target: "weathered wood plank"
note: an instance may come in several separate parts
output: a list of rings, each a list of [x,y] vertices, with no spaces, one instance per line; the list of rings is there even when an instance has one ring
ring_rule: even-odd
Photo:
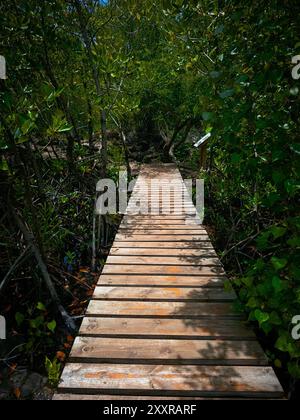
[[[113,248],[152,248],[156,250],[167,249],[175,249],[180,250],[184,249],[191,250],[200,250],[213,249],[212,245],[210,241],[188,241],[184,242],[160,241],[151,241],[152,238],[142,242],[138,240],[136,241],[116,240],[113,245]]]
[[[190,340],[162,339],[164,338],[154,339],[103,338],[97,337],[77,337],[74,343],[70,357],[70,362],[87,363],[135,363],[174,364],[218,365],[245,366],[266,366],[268,362],[266,357],[258,343],[254,341],[246,341]]]
[[[121,241],[144,242],[149,242],[147,241],[156,242],[165,242],[165,241],[182,243],[187,242],[192,243],[199,241],[209,241],[208,235],[202,234],[204,235],[198,234],[179,234],[179,233],[171,235],[166,234],[164,235],[147,234],[139,235],[135,233],[133,234],[126,234],[118,233],[116,236],[116,241]]]
[[[222,287],[225,277],[219,277],[215,275],[211,276],[180,276],[172,275],[174,276],[150,275],[130,275],[118,274],[120,275],[112,274],[109,275],[103,274],[99,277],[98,285],[106,285],[145,286],[154,286],[169,287],[171,286],[178,287],[182,286],[187,287],[211,287],[213,288],[218,287]]]
[[[115,395],[106,395],[100,394],[96,395],[90,394],[92,395],[76,394],[56,394],[53,398],[54,401],[69,400],[73,401],[76,400],[104,401],[123,400],[133,400],[138,401],[149,400],[147,401],[168,400],[172,401],[176,400],[179,401],[186,400],[190,401],[190,400],[194,401],[199,400],[206,400],[206,398],[196,397],[167,397],[147,396]],[[209,398],[212,400],[242,400],[239,398]]]
[[[161,265],[159,266],[171,265],[180,266],[178,265],[191,266],[199,266],[203,267],[216,266],[221,266],[220,260],[218,258],[206,257],[194,257],[196,256],[189,257],[185,256],[177,257],[171,257],[145,256],[147,257],[139,256],[120,256],[110,255],[107,259],[106,264],[116,264],[121,265],[125,264],[128,265]]]
[[[133,336],[138,337],[158,337],[207,339],[232,340],[251,340],[255,339],[255,333],[239,319],[222,319],[224,320],[206,318],[204,319],[192,319],[188,318],[182,319],[154,319],[146,318],[142,319],[126,318],[102,318],[84,317],[79,334],[83,336],[85,335],[92,336],[112,336],[129,337]]]
[[[191,216],[198,217],[198,213],[195,210],[191,209],[171,209],[154,208],[149,206],[148,208],[149,213],[151,210],[152,214],[155,214],[168,217],[172,215],[176,216],[181,215],[188,216],[193,217]],[[141,209],[134,209],[134,208],[130,210],[130,214],[135,215],[137,215],[141,213]],[[142,209],[142,213],[146,212]]]
[[[197,249],[181,249],[173,248],[167,249],[159,248],[155,249],[143,247],[130,247],[126,248],[122,247],[112,247],[110,253],[111,256],[132,256],[169,257],[217,257],[217,255],[213,248]],[[168,261],[168,258],[165,258],[165,261]]]
[[[103,299],[130,300],[134,299],[137,300],[172,300],[195,301],[210,301],[215,302],[222,301],[220,302],[233,301],[237,296],[232,292],[227,292],[223,289],[200,288],[160,287],[116,287],[112,286],[108,287],[102,286],[97,286],[92,299]]]
[[[118,301],[104,301],[92,300],[87,310],[87,315],[92,316],[115,316],[148,317],[167,317],[172,318],[195,317],[195,318],[202,317],[239,317],[240,315],[233,310],[231,303],[215,303],[181,302],[172,302],[132,301],[128,302]]]
[[[160,220],[160,223],[148,223],[150,224],[144,223],[121,223],[120,228],[123,232],[123,230],[146,231],[155,229],[156,230],[165,230],[172,231],[176,230],[177,231],[175,232],[184,230],[184,231],[188,230],[194,232],[199,232],[199,230],[202,234],[206,234],[206,230],[202,228],[198,224],[194,223],[195,224],[188,223],[182,222],[184,223],[172,224],[168,223],[162,224]]]
[[[176,230],[154,229],[135,229],[125,228],[123,229],[119,229],[120,235],[132,235],[136,236],[143,235],[141,236],[150,235],[161,235],[159,236],[167,235],[171,236],[172,235],[181,237],[186,235],[194,237],[200,236],[202,237],[209,238],[205,231],[201,229],[186,229]]]
[[[216,266],[212,267],[208,266],[188,266],[156,265],[114,265],[106,264],[103,270],[103,274],[141,274],[154,275],[152,274],[161,275],[191,275],[189,276],[198,275],[211,275],[218,276],[225,275],[224,269],[220,266]]]
[[[199,217],[183,215],[168,215],[170,216],[164,215],[166,216],[150,214],[146,215],[129,215],[124,214],[123,221],[125,224],[128,220],[129,221],[137,223],[139,222],[144,223],[149,223],[153,222],[160,223],[167,223],[165,222],[174,223],[178,223],[178,222],[182,223],[186,222],[187,223],[196,223],[200,226],[201,226]]]
[[[70,363],[65,366],[61,384],[59,388],[60,392],[66,392],[75,391],[79,393],[93,392],[98,393],[104,392],[140,395],[146,391],[147,395],[184,396],[211,396],[216,397],[220,396],[229,397],[244,396],[274,398],[283,396],[282,389],[272,369],[267,367],[215,366],[204,366],[140,365],[104,364],[94,365]]]

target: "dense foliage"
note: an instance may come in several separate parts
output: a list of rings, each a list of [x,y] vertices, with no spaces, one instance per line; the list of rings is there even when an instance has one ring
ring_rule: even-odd
[[[207,192],[206,223],[211,226],[216,245],[240,299],[241,307],[260,331],[260,337],[274,365],[288,371],[292,378],[300,378],[300,346],[291,336],[292,318],[300,313],[300,238],[299,193],[300,189],[299,96],[299,81],[292,78],[292,57],[299,54],[300,46],[298,17],[300,5],[296,0],[253,1],[249,2],[204,0],[140,1],[51,0],[44,2],[33,0],[14,0],[0,4],[0,54],[6,57],[8,79],[0,81],[0,171],[1,195],[0,272],[4,281],[0,283],[1,313],[9,314],[11,330],[17,335],[25,336],[27,357],[40,352],[39,363],[45,364],[52,382],[60,375],[57,361],[64,361],[62,350],[52,359],[57,350],[71,342],[68,330],[74,326],[72,317],[90,292],[93,277],[83,278],[84,266],[99,267],[119,218],[104,218],[99,222],[97,266],[93,260],[92,234],[95,185],[100,176],[116,177],[121,166],[129,168],[131,162],[175,160],[187,172],[205,177]],[[199,151],[192,146],[192,141],[211,131],[206,168],[199,166]]]

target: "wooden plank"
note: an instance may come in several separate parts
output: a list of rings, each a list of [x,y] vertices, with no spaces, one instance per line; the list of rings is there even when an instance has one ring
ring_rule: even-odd
[[[151,230],[155,229],[164,230],[174,230],[178,231],[185,230],[200,231],[204,233],[202,234],[206,234],[206,230],[200,227],[202,226],[195,223],[192,223],[194,224],[184,222],[175,224],[165,223],[161,223],[163,222],[159,221],[160,222],[159,224],[154,222],[150,223],[130,223],[132,222],[123,223],[120,225],[120,229],[123,230],[129,230],[127,229],[134,230]]]
[[[209,267],[205,266],[187,266],[157,265],[114,265],[106,264],[103,269],[103,274],[141,274],[154,275],[152,274],[161,275],[188,275],[192,276],[201,274],[202,275],[211,275],[218,276],[225,275],[224,269],[220,266]]]
[[[199,266],[203,267],[214,266],[221,266],[220,260],[218,258],[206,257],[188,257],[184,256],[180,257],[165,257],[149,256],[145,257],[141,256],[122,256],[110,255],[107,259],[106,264],[131,265],[161,265],[159,266],[171,265],[180,266],[178,265],[189,266]]]
[[[229,340],[251,340],[255,339],[255,335],[251,329],[238,319],[223,319],[220,323],[220,319],[191,319],[187,318],[183,319],[154,319],[146,318],[142,319],[126,318],[101,318],[85,317],[82,323],[79,334],[83,336],[100,336],[139,337],[157,337],[184,338]]]
[[[176,205],[194,207],[194,203],[188,198],[184,197],[184,191],[177,191],[173,194],[169,194],[164,192],[159,194],[156,192],[151,192],[148,195],[144,196],[140,194],[135,194],[131,195],[131,199],[130,201],[133,205],[137,202],[149,202],[152,206],[158,204],[163,206]]]
[[[134,301],[126,302],[128,301],[105,301],[91,300],[88,308],[86,314],[90,316],[114,316],[147,317],[163,317],[176,318],[191,317],[195,318],[202,317],[227,317],[234,318],[241,316],[233,310],[231,303],[209,303],[187,302],[172,302]]]
[[[77,337],[74,343],[70,357],[70,362],[85,363],[128,363],[181,364],[212,365],[251,366],[266,366],[268,362],[266,357],[258,343],[254,341],[230,341],[208,340],[162,339],[142,339],[86,337]]]
[[[168,249],[158,248],[132,247],[125,248],[123,247],[115,247],[115,246],[111,248],[110,255],[113,256],[133,256],[166,257],[164,261],[168,261],[168,257],[217,257],[217,255],[213,248],[195,249],[182,249],[172,248]]]
[[[113,287],[97,286],[92,299],[133,300],[131,299],[140,300],[171,300],[194,301],[205,301],[222,302],[233,301],[237,296],[232,292],[227,292],[222,289],[201,288],[159,287]]]
[[[209,241],[208,235],[194,234],[184,234],[162,235],[146,234],[148,235],[129,234],[125,234],[119,233],[115,236],[116,241],[122,241],[145,242],[149,241],[154,242],[163,242],[167,241],[172,242],[189,242],[190,244],[192,241],[195,246],[194,242],[201,241]]]
[[[96,365],[70,363],[65,366],[61,384],[59,388],[60,392],[70,392],[75,391],[79,393],[98,393],[102,392],[140,395],[144,392],[148,395],[182,396],[225,397],[235,396],[247,397],[278,398],[283,396],[282,389],[272,369],[267,367],[219,366],[190,366],[154,365],[100,364]]]
[[[130,275],[118,274],[120,275],[110,274],[111,275],[102,274],[99,279],[98,285],[106,285],[145,286],[178,287],[182,286],[187,287],[222,287],[224,281],[224,277],[212,276],[179,276],[143,275]]]
[[[147,213],[151,213],[159,215],[159,214],[164,215],[185,215],[187,214],[196,216],[197,212],[194,206],[181,207],[183,206],[169,207],[161,207],[153,205],[148,204],[150,205],[145,204],[147,205],[141,208],[140,210],[140,206],[136,207],[137,206],[132,206],[128,207],[126,211],[130,214],[141,213],[143,214],[147,212]]]
[[[150,196],[149,200],[142,199],[141,197],[137,197],[137,198],[131,201],[128,206],[126,211],[129,212],[132,210],[136,211],[136,207],[140,207],[140,204],[146,205],[148,207],[152,209],[161,209],[168,210],[172,209],[173,210],[177,209],[181,212],[184,208],[186,210],[195,212],[197,210],[196,209],[193,203],[191,203],[180,201],[172,202],[172,200],[162,201],[161,201],[156,198],[152,199]]]
[[[191,401],[202,400],[206,400],[206,398],[196,397],[167,397],[161,396],[163,397],[151,396],[142,396],[134,395],[136,396],[125,395],[127,396],[121,395],[106,395],[100,394],[96,395],[90,394],[92,395],[76,394],[56,394],[53,398],[54,401],[58,401],[67,400],[71,401],[78,400],[82,401],[82,400],[86,401],[90,400],[91,401],[100,401],[105,400],[103,401],[124,400],[130,400],[141,401],[145,400],[152,401],[161,401],[168,400],[172,401],[176,400],[179,401],[186,400]],[[231,398],[209,398],[212,400],[232,400]],[[241,400],[236,398],[234,400]]]
[[[200,219],[196,217],[192,216],[180,215],[172,215],[166,216],[149,214],[147,215],[127,215],[125,214],[123,218],[123,222],[130,221],[141,222],[145,223],[149,223],[153,221],[159,221],[164,223],[164,222],[168,221],[172,223],[178,221],[182,222],[186,221],[189,222],[200,221]]]
[[[150,228],[161,229],[159,228],[166,229],[176,229],[180,228],[187,229],[194,229],[192,228],[201,229],[205,233],[207,233],[206,229],[196,220],[183,219],[179,220],[175,219],[169,219],[164,221],[160,219],[155,219],[151,218],[147,223],[145,220],[135,220],[134,222],[129,220],[122,222],[121,226],[135,227],[138,229],[143,228],[147,229]]]
[[[178,235],[182,236],[186,235],[190,236],[195,237],[199,235],[203,237],[209,238],[205,231],[200,229],[182,229],[178,230],[156,229],[135,229],[125,228],[123,229],[119,229],[120,235],[132,235],[136,236],[143,235],[143,236],[148,235],[161,235],[159,236],[168,235]]]
[[[175,201],[171,200],[166,202],[161,202],[156,199],[150,199],[149,203],[148,201],[149,208],[154,209],[158,209],[169,210],[173,211],[176,209],[180,210],[178,211],[186,210],[195,212],[197,210],[196,209],[193,203],[190,203],[181,201]]]
[[[211,245],[210,241],[195,241],[177,242],[167,241],[169,242],[159,241],[151,241],[152,238],[147,241],[140,242],[139,240],[135,241],[128,241],[124,240],[124,241],[116,239],[113,245],[114,248],[152,248],[156,250],[169,249],[175,249],[179,250],[183,249],[194,250],[200,250],[213,249],[212,245]]]
[[[159,230],[176,231],[176,234],[181,232],[182,231],[188,231],[191,233],[199,233],[204,235],[208,235],[207,234],[206,230],[201,228],[200,225],[196,224],[185,224],[184,222],[181,224],[153,224],[140,224],[142,223],[136,224],[130,223],[126,224],[122,224],[120,227],[122,233],[127,233],[123,231],[144,231]]]

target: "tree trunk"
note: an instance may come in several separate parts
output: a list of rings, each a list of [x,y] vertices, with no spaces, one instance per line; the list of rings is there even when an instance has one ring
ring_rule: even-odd
[[[172,136],[170,140],[167,135],[162,131],[160,131],[162,137],[165,142],[165,146],[163,152],[164,160],[169,161],[174,161],[175,157],[174,156],[174,151],[175,147],[177,147],[176,141],[178,137],[178,136],[184,127],[186,127],[186,129],[184,133],[183,138],[178,145],[184,143],[191,129],[193,122],[192,120],[186,120],[176,126]]]
[[[102,163],[101,176],[105,177],[107,173],[107,161],[108,157],[107,156],[107,135],[106,116],[106,112],[102,109],[101,116],[101,132],[102,136],[101,153],[101,165]]]
[[[76,140],[80,144],[80,137],[76,126],[75,121],[71,114],[69,109],[68,102],[62,93],[61,95],[56,98],[57,105],[63,112],[69,125],[72,126],[72,130],[66,135],[68,141],[67,148],[67,155],[68,163],[70,171],[74,171],[74,155],[73,151],[75,142]],[[53,72],[48,52],[48,48],[45,37],[43,37],[44,54],[41,58],[42,64],[43,62],[45,72],[53,87],[57,90],[59,89],[59,85]],[[44,11],[42,6],[41,12],[41,16],[43,27],[45,27]]]
[[[57,307],[68,329],[72,331],[76,331],[76,326],[72,318],[68,314],[61,304],[58,296],[49,274],[47,267],[44,261],[41,253],[37,245],[33,233],[29,232],[27,228],[21,219],[17,214],[12,206],[10,206],[11,212],[24,236],[25,240],[32,250],[37,262],[46,285],[50,293],[52,299],[54,303]]]
[[[91,38],[87,30],[86,24],[84,20],[84,15],[82,3],[78,0],[73,0],[74,6],[77,12],[80,28],[82,36],[86,49],[86,53],[89,64],[91,68],[96,90],[97,96],[101,99],[102,93],[99,77],[99,73],[93,57],[91,44],[92,44]],[[102,163],[102,169],[101,174],[103,177],[106,176],[107,170],[107,120],[106,111],[102,108],[101,115],[101,121],[102,143],[101,153]]]

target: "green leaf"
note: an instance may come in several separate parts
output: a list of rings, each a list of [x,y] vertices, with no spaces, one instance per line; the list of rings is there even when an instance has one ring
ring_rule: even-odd
[[[300,155],[300,144],[292,144],[291,146],[290,144],[290,149],[297,154]]]
[[[18,326],[20,327],[23,322],[24,322],[25,318],[25,317],[22,313],[18,312],[15,315],[15,319],[17,323]]]
[[[57,324],[55,320],[52,321],[47,324],[47,327],[53,334],[56,328]]]
[[[2,159],[4,160],[0,160],[0,171],[5,171],[5,172],[9,171],[9,168],[6,160]]]
[[[280,292],[283,288],[283,284],[281,279],[277,276],[274,276],[272,279],[272,285],[276,292]]]
[[[276,325],[282,325],[282,319],[280,317],[277,312],[273,311],[274,312],[271,312],[269,321],[270,321],[271,324]]]
[[[73,127],[66,124],[65,125],[59,128],[58,131],[59,132],[66,132],[71,131]]]
[[[25,135],[32,131],[35,127],[35,122],[30,119],[28,119],[22,124],[21,129],[21,131],[23,135]]]
[[[257,307],[259,304],[259,303],[255,297],[252,297],[248,300],[247,305],[248,307],[253,308]]]
[[[226,27],[222,24],[218,26],[215,30],[215,35],[219,35],[219,34],[223,33],[223,32],[225,28]]]
[[[36,329],[38,329],[44,322],[44,318],[43,316],[39,316],[34,319],[30,320],[30,324],[31,328]]]
[[[234,89],[228,89],[224,91],[223,90],[220,94],[219,92],[219,95],[221,99],[225,99],[234,95],[235,92]]]
[[[265,250],[270,246],[269,242],[270,232],[268,231],[261,233],[256,240],[256,243],[259,250]]]
[[[292,377],[300,379],[300,366],[297,361],[293,361],[288,363],[288,371]]]
[[[269,314],[258,309],[256,309],[254,313],[256,320],[259,322],[260,326],[265,322],[267,322],[269,319]]]
[[[289,194],[293,195],[299,188],[300,190],[300,183],[298,181],[289,179],[291,180],[286,180],[284,185],[285,185],[286,190]]]
[[[212,71],[210,72],[210,76],[212,79],[216,79],[219,78],[222,74],[221,72],[217,71]]]
[[[286,266],[288,262],[287,259],[283,258],[281,259],[276,257],[272,257],[271,260],[272,264],[276,271],[280,271],[281,270]]]
[[[203,112],[202,115],[202,117],[204,121],[208,121],[212,119],[213,115],[213,113],[211,112]]]
[[[279,337],[276,342],[275,345],[276,348],[283,352],[289,351],[288,350],[289,336],[287,332],[283,332]]]
[[[277,239],[285,235],[285,234],[287,230],[287,228],[283,227],[273,226],[275,227],[271,227],[270,230],[275,240],[276,239]]]
[[[38,310],[42,311],[46,311],[46,308],[44,304],[40,302],[39,302],[36,307]]]
[[[287,244],[294,248],[300,247],[300,236],[298,236],[294,235],[294,236],[290,238],[287,242]]]
[[[233,164],[237,164],[240,163],[241,159],[241,155],[237,153],[233,153],[231,157],[231,161]]]

